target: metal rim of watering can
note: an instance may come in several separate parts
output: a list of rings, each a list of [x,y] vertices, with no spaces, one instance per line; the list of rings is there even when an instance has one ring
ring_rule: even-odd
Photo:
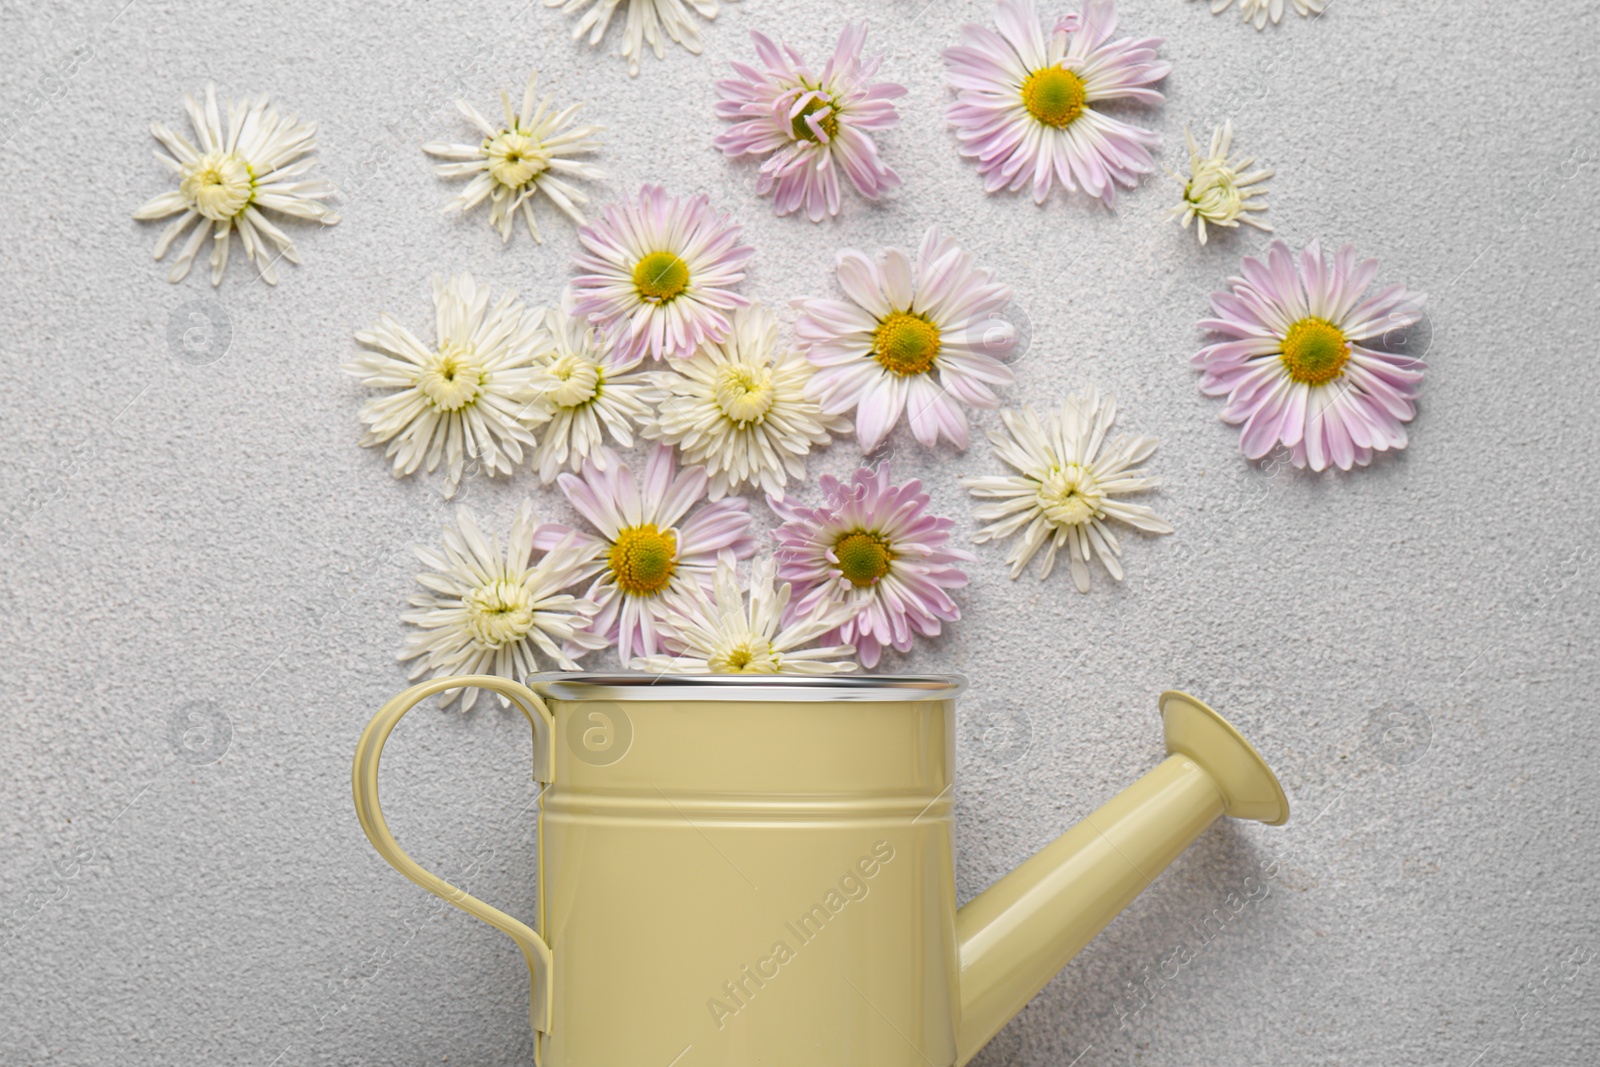
[[[870,702],[901,702],[951,699],[966,688],[966,678],[954,675],[869,675],[851,676],[654,674],[642,672],[547,672],[528,675],[525,684],[544,698],[563,700],[659,701]]]

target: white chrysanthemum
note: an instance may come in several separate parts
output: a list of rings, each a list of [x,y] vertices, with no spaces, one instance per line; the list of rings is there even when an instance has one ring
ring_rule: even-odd
[[[400,661],[419,660],[410,676],[490,674],[517,680],[539,670],[536,652],[566,671],[580,669],[574,659],[609,643],[590,629],[589,621],[600,609],[592,601],[562,591],[580,582],[589,553],[571,537],[540,554],[533,547],[540,525],[528,500],[519,509],[502,554],[498,536],[485,539],[471,510],[460,507],[457,525],[445,529],[442,549],[416,548],[417,556],[429,570],[416,579],[428,591],[413,595],[408,602],[415,609],[401,618],[419,629],[407,635]],[[477,700],[479,690],[451,690],[442,700],[443,705],[464,698],[462,710],[469,710]]]
[[[541,481],[548,485],[564,470],[578,471],[590,456],[604,469],[604,440],[607,433],[621,448],[633,447],[635,424],[643,422],[662,394],[638,368],[642,360],[622,361],[615,358],[615,350],[603,344],[603,333],[572,313],[570,297],[564,296],[561,306],[547,313],[546,324],[551,338],[536,357],[535,385],[550,421],[542,427],[534,458]]]
[[[429,143],[422,146],[424,153],[450,161],[436,166],[436,173],[445,178],[472,178],[465,190],[446,205],[445,212],[465,212],[490,199],[490,222],[507,242],[519,210],[532,239],[543,243],[534,216],[534,201],[540,192],[579,225],[587,223],[579,205],[588,203],[589,197],[567,180],[602,180],[607,176],[601,168],[571,157],[593,153],[601,144],[595,137],[603,127],[571,125],[581,103],[556,112],[549,94],[535,107],[536,71],[528,77],[520,111],[514,111],[509,93],[501,91],[505,122],[496,128],[465,100],[457,100],[458,109],[484,136],[478,144]]]
[[[1262,30],[1269,19],[1275,25],[1280,22],[1284,12],[1284,0],[1240,0],[1241,17],[1245,22],[1253,24],[1258,31]],[[1293,0],[1294,9],[1303,17],[1315,14],[1321,16],[1328,0]],[[1209,0],[1212,14],[1219,14],[1231,5],[1232,0]]]
[[[767,493],[782,500],[788,479],[804,479],[806,457],[814,447],[829,444],[832,434],[849,432],[852,423],[845,417],[826,413],[806,391],[815,371],[798,351],[781,351],[777,317],[759,305],[735,312],[730,334],[722,343],[706,342],[694,356],[671,363],[672,371],[651,374],[651,380],[667,395],[655,412],[640,425],[643,436],[676,446],[687,462],[704,465],[710,478],[710,499],[717,500],[748,485],[758,485]]]
[[[566,14],[585,11],[572,32],[573,39],[579,39],[588,31],[590,46],[598,45],[618,7],[626,7],[622,55],[628,62],[630,75],[638,76],[643,44],[648,43],[659,60],[665,56],[663,34],[693,54],[699,55],[703,48],[697,24],[690,16],[690,9],[708,21],[715,19],[720,9],[719,0],[545,0],[545,7],[558,7]]]
[[[1122,496],[1156,487],[1160,483],[1135,466],[1155,452],[1156,438],[1120,436],[1106,444],[1105,438],[1116,417],[1115,400],[1091,387],[1069,397],[1060,410],[1041,419],[1030,405],[1000,413],[1010,434],[988,433],[997,456],[1017,471],[1016,475],[962,478],[962,483],[976,497],[1002,501],[975,509],[975,519],[989,523],[974,535],[974,542],[983,543],[1023,533],[1005,557],[1014,580],[1042,547],[1046,551],[1038,572],[1041,580],[1051,573],[1058,548],[1069,546],[1071,574],[1080,592],[1090,589],[1088,560],[1096,554],[1115,581],[1123,579],[1118,539],[1106,523],[1112,519],[1148,533],[1169,534],[1174,529],[1145,506],[1123,502]]]
[[[540,327],[542,312],[527,310],[510,291],[490,308],[488,287],[477,286],[469,274],[447,279],[435,275],[433,284],[437,318],[435,347],[428,347],[386,312],[377,326],[354,337],[368,351],[342,368],[370,387],[397,390],[367,401],[358,415],[368,429],[359,443],[368,447],[388,442],[386,456],[393,457],[396,477],[413,474],[420,466],[432,473],[443,459],[447,470],[446,498],[455,495],[469,456],[491,474],[509,474],[523,459],[523,447],[536,447],[532,428],[549,417],[535,385],[539,372],[534,363],[544,337]]]
[[[268,284],[277,284],[276,260],[281,257],[298,264],[298,253],[289,237],[263,215],[264,210],[334,225],[340,217],[320,201],[336,194],[333,184],[322,180],[299,180],[315,162],[315,123],[300,123],[296,116],[282,117],[264,93],[251,102],[228,102],[226,130],[221,119],[214,85],[207,85],[204,108],[186,93],[183,102],[198,141],[197,146],[160,123],[151,123],[151,132],[171,154],[156,157],[179,177],[179,188],[151,199],[133,214],[136,220],[153,220],[179,215],[160,236],[153,255],[159,261],[178,236],[199,219],[168,274],[169,282],[184,279],[207,235],[215,229],[210,257],[212,285],[219,284],[227,265],[231,234],[237,230],[247,256]]]
[[[787,581],[775,589],[775,564],[770,558],[753,565],[747,604],[735,566],[723,563],[716,573],[714,601],[700,586],[690,587],[688,595],[669,595],[662,621],[667,629],[666,643],[679,654],[635,658],[631,668],[654,673],[754,673],[833,674],[857,670],[857,664],[847,658],[855,651],[848,645],[804,648],[843,622],[853,611],[848,605],[836,603],[780,629],[780,621],[791,597],[792,587]]]
[[[1234,229],[1241,223],[1272,233],[1272,226],[1253,217],[1250,213],[1268,210],[1264,202],[1250,202],[1255,198],[1264,196],[1265,190],[1252,187],[1272,176],[1274,171],[1267,169],[1246,172],[1255,159],[1232,160],[1228,158],[1233,136],[1233,128],[1230,118],[1224,126],[1215,128],[1208,153],[1202,156],[1191,132],[1186,128],[1185,135],[1190,157],[1190,176],[1173,175],[1185,185],[1182,202],[1169,210],[1169,217],[1180,217],[1185,228],[1194,218],[1199,242],[1203,245],[1207,242],[1206,223]]]

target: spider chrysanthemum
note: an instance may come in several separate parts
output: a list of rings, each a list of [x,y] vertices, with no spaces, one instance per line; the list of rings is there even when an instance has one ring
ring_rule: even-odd
[[[1116,416],[1115,400],[1092,387],[1070,396],[1060,409],[1040,417],[1031,406],[1000,412],[1007,432],[988,434],[996,454],[1014,474],[963,478],[962,483],[977,498],[997,501],[974,509],[975,519],[986,524],[972,538],[977,544],[1017,536],[1006,557],[1014,580],[1042,549],[1044,554],[1037,572],[1041,580],[1051,573],[1059,549],[1067,548],[1073,582],[1081,593],[1090,590],[1089,560],[1097,556],[1115,581],[1122,580],[1121,546],[1110,524],[1119,523],[1151,534],[1170,534],[1174,529],[1148,507],[1121,499],[1156,487],[1159,483],[1137,467],[1155,451],[1157,439],[1145,436],[1106,438]]]
[[[136,220],[155,220],[178,215],[164,230],[155,247],[154,258],[160,260],[181,233],[197,222],[168,273],[170,283],[184,279],[208,235],[212,238],[210,260],[212,285],[219,285],[227,265],[232,234],[237,233],[246,254],[269,285],[277,282],[276,260],[300,261],[292,240],[268,218],[266,212],[333,225],[340,221],[338,215],[322,202],[337,192],[330,182],[303,178],[314,163],[316,125],[280,115],[264,93],[249,102],[227,102],[227,122],[224,126],[214,86],[207,85],[204,106],[186,93],[183,102],[196,138],[194,143],[160,123],[151,124],[151,132],[170,154],[156,156],[178,178],[178,188],[149,200],[133,214]]]
[[[1346,245],[1328,262],[1316,240],[1296,257],[1283,241],[1273,241],[1266,262],[1246,256],[1239,276],[1228,279],[1232,291],[1212,293],[1214,315],[1198,325],[1225,338],[1200,349],[1190,361],[1203,372],[1200,389],[1207,395],[1228,397],[1220,417],[1241,427],[1240,445],[1245,457],[1259,460],[1280,444],[1289,449],[1293,464],[1318,470],[1368,465],[1376,452],[1406,447],[1405,422],[1412,420],[1425,365],[1420,359],[1381,347],[1387,339],[1397,341],[1421,319],[1424,297],[1395,284],[1363,299],[1379,268],[1375,258],[1357,263],[1353,247]]]
[[[506,293],[491,307],[489,290],[466,275],[433,279],[437,326],[434,344],[426,344],[385,312],[377,325],[354,336],[366,351],[342,368],[371,388],[393,390],[366,401],[358,416],[368,428],[360,442],[364,447],[385,444],[397,477],[413,474],[420,468],[432,472],[443,462],[447,473],[445,496],[454,496],[469,458],[492,474],[508,474],[537,443],[532,429],[549,416],[540,401],[535,362],[542,345],[541,312],[527,310],[512,293]]]
[[[830,443],[833,434],[849,432],[849,419],[825,413],[807,391],[814,369],[804,357],[780,344],[777,317],[758,304],[734,313],[731,332],[723,342],[706,344],[692,357],[673,361],[670,371],[654,373],[651,380],[666,396],[640,427],[645,436],[676,446],[686,461],[704,465],[710,478],[710,499],[716,500],[752,484],[781,499],[788,481],[805,477],[805,458],[812,449]]]
[[[489,122],[466,100],[457,100],[457,107],[482,136],[477,144],[428,143],[422,146],[425,153],[447,161],[434,168],[441,177],[471,179],[465,189],[445,206],[445,212],[465,212],[489,199],[491,224],[507,242],[519,214],[533,240],[542,241],[535,219],[534,204],[541,194],[580,226],[587,221],[580,208],[590,198],[570,182],[603,180],[606,172],[578,158],[598,150],[601,126],[574,126],[574,119],[581,105],[575,104],[557,111],[549,94],[535,104],[536,73],[530,73],[519,110],[514,110],[508,93],[501,91],[504,123],[497,126]]]
[[[1234,229],[1241,223],[1271,233],[1272,227],[1251,214],[1267,210],[1259,184],[1274,174],[1271,169],[1249,170],[1255,159],[1232,160],[1228,158],[1233,136],[1232,123],[1230,119],[1214,131],[1208,152],[1202,155],[1191,133],[1186,128],[1185,135],[1190,157],[1190,175],[1176,177],[1183,185],[1182,202],[1170,209],[1169,216],[1180,218],[1184,228],[1194,219],[1199,241],[1203,246],[1207,241],[1206,224]]]
[[[639,74],[643,45],[648,44],[658,59],[665,57],[663,34],[693,54],[700,54],[703,47],[698,26],[690,11],[708,21],[716,19],[720,6],[719,0],[545,0],[545,7],[559,7],[565,15],[583,11],[571,34],[575,40],[588,32],[591,47],[600,42],[619,6],[625,9],[622,54],[627,61],[630,75]]]
[[[1131,188],[1156,166],[1151,150],[1160,144],[1159,135],[1107,115],[1095,105],[1119,100],[1158,105],[1164,97],[1151,86],[1169,74],[1170,66],[1155,57],[1160,38],[1111,40],[1117,24],[1114,0],[1085,0],[1082,15],[1063,18],[1048,33],[1041,22],[1036,0],[999,0],[995,26],[965,25],[963,43],[944,52],[948,81],[958,96],[946,115],[956,129],[962,155],[976,160],[988,192],[1032,186],[1033,200],[1043,203],[1057,180],[1068,190],[1081,189],[1112,206],[1119,186]]]
[[[1263,30],[1269,19],[1275,25],[1281,21],[1285,8],[1284,0],[1239,0],[1241,17],[1245,22],[1253,24],[1258,31]],[[1297,13],[1303,17],[1323,14],[1328,0],[1293,0],[1293,5]],[[1220,14],[1232,4],[1233,0],[1208,0],[1212,14]]]

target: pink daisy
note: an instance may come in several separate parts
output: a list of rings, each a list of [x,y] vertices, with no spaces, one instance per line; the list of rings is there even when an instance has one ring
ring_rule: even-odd
[[[1063,17],[1047,35],[1039,18],[1036,0],[999,0],[995,28],[966,24],[964,44],[944,51],[948,82],[958,93],[946,116],[956,128],[962,155],[976,159],[988,193],[1004,188],[1018,190],[1031,182],[1034,201],[1043,203],[1057,179],[1069,190],[1081,189],[1112,206],[1118,184],[1130,188],[1156,165],[1150,150],[1159,145],[1159,135],[1110,117],[1091,105],[1120,99],[1159,105],[1164,96],[1150,86],[1170,73],[1170,65],[1156,59],[1160,38],[1110,40],[1117,23],[1114,0],[1085,0],[1083,14]]]
[[[871,134],[894,126],[900,119],[891,101],[907,93],[904,85],[871,81],[883,56],[862,57],[866,27],[845,26],[834,53],[819,75],[812,73],[798,53],[754,31],[751,36],[765,71],[740,62],[731,63],[738,76],[718,81],[717,115],[737,122],[713,142],[729,157],[769,155],[761,167],[757,189],[760,196],[775,191],[774,207],[778,215],[787,215],[803,206],[813,223],[840,212],[839,168],[843,170],[859,194],[871,201],[901,184],[897,174],[881,162]]]
[[[828,415],[855,409],[857,438],[864,453],[873,451],[905,413],[917,440],[930,448],[942,435],[962,449],[968,444],[968,427],[962,405],[993,409],[999,401],[991,386],[1012,384],[1015,376],[1001,360],[1015,344],[1014,328],[1000,314],[1012,297],[1010,288],[994,282],[991,271],[975,266],[972,257],[933,228],[926,233],[915,264],[900,250],[885,251],[880,266],[854,249],[840,252],[836,261],[837,274],[848,301],[809,299],[794,302],[800,311],[795,338],[817,370],[811,385]]]
[[[794,584],[795,598],[785,611],[785,623],[844,605],[851,608],[849,620],[818,640],[825,644],[854,645],[864,668],[875,668],[885,645],[902,652],[910,651],[915,635],[937,637],[944,622],[958,620],[961,612],[945,590],[964,586],[968,578],[955,564],[975,561],[974,555],[948,546],[952,519],[927,515],[928,497],[917,480],[893,486],[887,462],[876,469],[860,468],[847,484],[827,475],[818,480],[825,497],[822,507],[810,508],[769,497],[769,505],[785,523],[772,533],[777,540],[778,578]]]
[[[727,498],[689,512],[705,497],[708,481],[704,468],[695,466],[676,473],[672,449],[658,445],[648,456],[642,481],[637,482],[625,463],[607,447],[585,461],[581,476],[564,472],[558,482],[570,502],[598,532],[599,536],[578,532],[574,542],[590,553],[581,577],[595,576],[584,597],[599,606],[589,628],[617,645],[624,666],[636,656],[653,656],[661,647],[665,593],[688,596],[696,589],[710,592],[718,564],[751,557],[756,546],[749,533],[751,521],[744,498]],[[554,523],[540,526],[534,547],[548,550],[573,531]]]
[[[1362,300],[1379,267],[1375,258],[1356,263],[1353,247],[1346,245],[1329,264],[1315,240],[1296,259],[1283,240],[1272,241],[1266,262],[1247,257],[1241,263],[1242,276],[1228,279],[1233,291],[1212,293],[1211,302],[1217,317],[1201,320],[1200,326],[1227,338],[1202,348],[1190,361],[1204,371],[1200,390],[1210,396],[1227,395],[1228,401],[1220,416],[1229,424],[1242,424],[1241,449],[1249,459],[1260,459],[1279,443],[1289,448],[1294,465],[1320,471],[1333,464],[1346,471],[1354,464],[1367,465],[1375,452],[1403,448],[1408,440],[1403,423],[1412,420],[1425,364],[1419,359],[1363,345],[1420,321],[1423,298],[1396,284]]]
[[[618,360],[625,362],[648,355],[657,358],[689,356],[704,342],[722,342],[730,327],[728,312],[749,302],[729,288],[744,279],[743,267],[753,250],[737,243],[740,230],[728,217],[711,211],[703,194],[687,201],[668,196],[660,186],[642,185],[638,199],[605,207],[602,220],[578,231],[584,248],[573,261],[583,273],[572,282],[576,311],[613,337]]]

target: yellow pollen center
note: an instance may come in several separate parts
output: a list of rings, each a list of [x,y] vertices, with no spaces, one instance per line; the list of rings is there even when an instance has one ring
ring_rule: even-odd
[[[485,648],[496,649],[521,640],[531,630],[534,616],[527,590],[519,584],[502,580],[475,589],[463,599],[467,614],[467,629],[478,644]]]
[[[639,260],[633,272],[633,281],[640,296],[646,300],[661,303],[672,300],[685,291],[689,284],[690,276],[687,264],[674,253],[662,251],[650,253]]]
[[[1091,471],[1082,465],[1070,463],[1059,469],[1052,469],[1042,481],[1036,495],[1038,503],[1047,520],[1058,527],[1079,526],[1101,515],[1105,495]]]
[[[839,538],[834,547],[834,553],[840,573],[857,588],[872,586],[888,573],[894,555],[888,542],[875,533],[863,530],[856,530]]]
[[[739,642],[720,650],[708,657],[708,667],[712,673],[774,673],[776,666],[770,642],[756,637],[749,637]]]
[[[225,221],[236,217],[248,207],[255,194],[254,177],[248,164],[238,155],[216,150],[184,166],[180,187],[181,194],[198,213],[211,221]]]
[[[1023,82],[1020,98],[1029,114],[1042,124],[1059,129],[1067,127],[1081,115],[1086,101],[1086,88],[1083,79],[1075,72],[1058,67],[1046,67],[1035,71]]]
[[[555,384],[549,388],[546,394],[548,400],[561,408],[569,409],[581,407],[595,400],[601,393],[605,374],[600,365],[570,354],[559,357],[549,368],[549,373]]]
[[[714,394],[717,405],[727,418],[742,425],[762,421],[775,403],[775,391],[772,385],[770,369],[759,369],[741,364],[728,364],[720,371]]]
[[[489,172],[495,182],[511,189],[519,189],[535,179],[549,167],[549,155],[541,143],[533,137],[519,131],[503,130],[484,144]]]
[[[818,138],[807,119],[818,111],[831,108],[830,113],[819,120],[819,124],[830,142],[838,136],[839,126],[837,112],[831,100],[825,97],[813,96],[791,120],[791,129],[794,137],[799,140],[818,142]]]
[[[1307,317],[1295,322],[1288,331],[1282,343],[1280,358],[1289,376],[1293,381],[1314,386],[1324,385],[1340,376],[1349,359],[1350,347],[1342,331],[1331,323],[1318,317]]]
[[[482,386],[487,376],[476,360],[470,347],[454,342],[446,342],[417,378],[417,388],[438,411],[455,412],[473,403],[482,392]]]
[[[881,321],[874,333],[873,357],[887,370],[902,376],[925,373],[931,369],[941,349],[941,336],[938,328],[922,316],[904,311],[894,311]]]
[[[634,596],[653,596],[665,589],[675,571],[677,550],[677,537],[671,530],[659,530],[654,523],[622,529],[609,553],[608,562],[616,584],[624,593]]]

